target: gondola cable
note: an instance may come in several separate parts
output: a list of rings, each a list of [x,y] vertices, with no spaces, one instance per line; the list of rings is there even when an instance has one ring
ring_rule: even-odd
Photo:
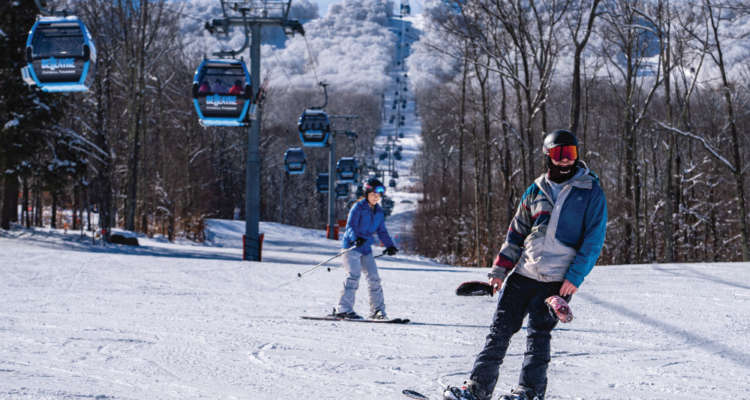
[[[197,21],[206,23],[205,22],[207,21],[196,18],[191,16],[171,9],[167,7],[164,8],[164,9],[178,15],[196,20]],[[183,7],[184,9],[184,4]]]
[[[292,85],[292,83],[288,74],[285,68],[276,54],[273,46],[271,46],[272,53],[273,53],[278,63],[286,77],[290,85]]]
[[[303,36],[305,40],[307,47],[309,55],[310,55],[311,63],[314,73],[316,79],[316,83],[319,82],[320,82],[317,75],[315,68],[315,60],[313,55],[308,41],[306,37],[307,36]]]

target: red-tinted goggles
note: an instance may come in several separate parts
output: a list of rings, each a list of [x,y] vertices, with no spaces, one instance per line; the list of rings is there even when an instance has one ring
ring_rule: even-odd
[[[566,158],[571,161],[575,161],[578,157],[577,146],[571,145],[565,145],[563,146],[559,146],[547,149],[547,153],[552,160],[557,161],[561,161]]]

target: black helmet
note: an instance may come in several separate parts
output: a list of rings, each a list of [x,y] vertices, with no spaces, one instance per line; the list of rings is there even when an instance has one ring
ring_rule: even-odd
[[[365,196],[366,195],[371,192],[375,192],[381,194],[381,195],[385,193],[385,186],[379,180],[374,178],[369,178],[364,185]]]
[[[571,145],[578,146],[578,140],[574,134],[566,130],[556,130],[545,136],[543,146],[547,149],[557,147],[563,145]]]
[[[545,161],[548,168],[552,168],[553,165],[549,156],[549,149],[561,146],[570,146],[570,145],[578,147],[578,141],[576,136],[568,130],[556,130],[545,136],[543,143],[543,152],[545,155]],[[579,164],[579,159],[577,156],[572,168],[575,169]]]

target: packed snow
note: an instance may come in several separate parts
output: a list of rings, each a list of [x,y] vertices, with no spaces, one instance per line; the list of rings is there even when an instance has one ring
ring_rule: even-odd
[[[240,262],[243,221],[211,221],[207,243],[175,245],[161,239],[139,238],[141,246],[95,246],[78,232],[44,229],[0,231],[0,399],[89,398],[166,399],[170,398],[263,399],[400,399],[402,390],[410,387],[437,400],[441,387],[464,382],[487,334],[496,299],[456,297],[453,290],[460,282],[484,279],[487,270],[444,266],[417,256],[380,257],[378,261],[390,317],[412,318],[408,326],[301,320],[301,315],[324,315],[332,310],[343,283],[343,269],[328,271],[323,267],[299,279],[295,275],[339,252],[339,242],[324,239],[324,232],[264,222],[263,262]],[[595,268],[571,303],[576,320],[554,330],[547,399],[706,399],[750,398],[750,344],[746,339],[750,326],[750,264],[743,263],[608,266]],[[501,371],[495,398],[515,385],[524,352],[523,329],[512,343]],[[356,311],[367,312],[367,295],[361,285]],[[337,258],[328,265],[342,265]]]

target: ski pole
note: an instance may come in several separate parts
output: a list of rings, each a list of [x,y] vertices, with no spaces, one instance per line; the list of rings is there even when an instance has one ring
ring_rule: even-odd
[[[328,267],[327,269],[329,272],[335,269],[341,268],[343,266],[338,266],[336,267],[332,267],[334,268]],[[373,257],[374,258],[378,258],[383,256],[387,254],[384,253],[383,254]]]
[[[298,277],[302,277],[302,275],[303,275],[328,262],[352,250],[356,248],[356,246],[353,246],[339,253],[333,257],[325,261],[320,263],[313,267],[301,273],[298,273]]]

